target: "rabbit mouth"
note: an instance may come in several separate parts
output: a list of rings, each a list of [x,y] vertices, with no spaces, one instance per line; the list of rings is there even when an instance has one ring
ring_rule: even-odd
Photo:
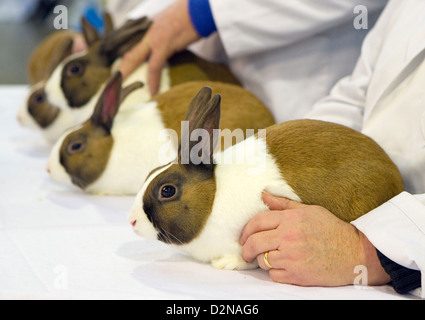
[[[74,176],[72,178],[72,183],[80,188],[84,190],[87,187],[88,183],[84,181],[84,180]]]

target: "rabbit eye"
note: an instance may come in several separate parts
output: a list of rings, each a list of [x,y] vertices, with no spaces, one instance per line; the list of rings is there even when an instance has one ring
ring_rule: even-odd
[[[34,95],[32,100],[36,103],[39,104],[44,102],[45,101],[45,97],[44,94],[40,93],[38,94],[36,94]]]
[[[67,66],[66,71],[66,75],[69,77],[77,76],[81,75],[84,71],[84,67],[82,63],[80,62],[74,61],[76,62],[72,62]]]
[[[84,151],[86,147],[86,143],[83,141],[76,141],[69,144],[67,150],[70,155],[80,153]]]
[[[169,199],[173,197],[176,193],[176,187],[171,185],[166,185],[161,188],[160,194],[162,198]]]

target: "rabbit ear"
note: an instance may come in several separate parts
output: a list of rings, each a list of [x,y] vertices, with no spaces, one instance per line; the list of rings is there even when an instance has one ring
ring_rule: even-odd
[[[112,77],[109,82],[106,86],[98,102],[92,115],[91,120],[94,125],[100,126],[109,132],[111,131],[113,123],[114,118],[118,111],[120,105],[120,101],[122,81],[122,75],[120,72],[116,72]]]
[[[112,17],[109,12],[104,12],[104,36],[105,36],[111,33],[114,29],[114,25]]]
[[[206,86],[201,89],[191,101],[189,105],[188,110],[186,116],[186,121],[189,121],[189,123],[194,123],[195,120],[198,119],[204,110],[205,105],[211,100],[212,94],[212,89]]]
[[[100,35],[99,34],[97,31],[88,20],[84,17],[81,18],[81,19],[83,34],[86,42],[89,47],[93,45],[93,44],[101,39]]]
[[[59,64],[67,57],[72,54],[72,50],[74,42],[74,39],[71,37],[67,38],[65,38],[60,41],[55,49],[55,54],[53,55],[52,56],[47,68],[45,72],[46,72],[45,76],[47,80]]]
[[[105,37],[101,47],[101,52],[105,54],[110,63],[111,62],[122,56],[137,44],[144,37],[152,22],[148,18],[144,17],[144,18],[129,21],[120,28],[110,33]]]
[[[213,165],[213,153],[216,147],[218,140],[218,135],[214,134],[214,129],[219,129],[220,125],[221,103],[221,96],[217,94],[212,97],[212,89],[208,87],[204,87],[197,94],[190,104],[186,118],[189,123],[189,139],[182,138],[179,150],[180,163],[188,163],[194,165],[202,164],[212,169]]]
[[[145,83],[138,81],[134,83],[133,83],[122,89],[120,97],[120,104],[126,99],[128,95],[129,95],[134,91],[140,88],[143,88]]]
[[[44,39],[35,49],[28,60],[27,67],[27,74],[30,84],[35,84],[41,81],[48,79],[54,70],[68,55],[72,54],[72,50],[73,38],[77,35],[73,31],[61,30],[52,33]]]

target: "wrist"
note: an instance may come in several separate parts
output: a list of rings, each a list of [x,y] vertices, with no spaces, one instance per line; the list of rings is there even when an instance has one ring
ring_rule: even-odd
[[[361,257],[362,255],[362,264],[367,268],[368,276],[368,282],[367,284],[372,286],[377,285],[381,285],[388,284],[391,280],[389,275],[382,266],[377,253],[376,249],[373,245],[368,239],[362,232],[358,231],[362,250]]]

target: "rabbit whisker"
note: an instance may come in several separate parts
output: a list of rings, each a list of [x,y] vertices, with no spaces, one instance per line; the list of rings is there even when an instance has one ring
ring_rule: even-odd
[[[183,245],[184,243],[177,237],[171,233],[162,228],[159,228],[160,230],[161,235],[165,238],[166,242],[171,243],[176,243]]]

